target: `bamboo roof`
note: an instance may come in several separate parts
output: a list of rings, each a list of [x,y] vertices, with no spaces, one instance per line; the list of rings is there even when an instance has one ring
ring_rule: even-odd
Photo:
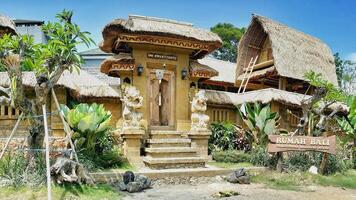
[[[11,19],[3,15],[0,15],[0,27],[2,27],[10,29],[13,32],[11,33],[16,33],[16,29],[15,24]]]
[[[118,91],[111,87],[106,83],[100,80],[93,75],[90,74],[84,70],[81,70],[79,74],[75,72],[71,73],[69,71],[65,71],[57,82],[56,86],[62,86],[69,89],[77,98],[87,97],[110,98],[119,98],[120,96]],[[36,77],[34,72],[23,72],[22,74],[23,84],[27,87],[35,87],[36,83]],[[10,81],[7,72],[0,72],[0,86],[9,87]]]
[[[242,69],[247,66],[251,58],[256,56],[259,52],[258,48],[262,47],[263,44],[267,37],[268,37],[271,43],[272,54],[274,61],[274,65],[279,75],[296,79],[304,80],[304,74],[311,70],[317,73],[321,73],[324,78],[337,86],[337,82],[336,73],[333,54],[328,46],[319,39],[294,29],[265,17],[254,15],[250,24],[240,41],[238,47],[237,76],[239,76],[243,73]]]

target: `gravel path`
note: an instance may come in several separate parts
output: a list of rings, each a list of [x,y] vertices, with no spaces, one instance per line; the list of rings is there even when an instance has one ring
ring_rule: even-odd
[[[301,200],[299,199],[308,200],[306,199],[315,200],[356,200],[356,190],[346,189],[331,187],[311,186],[305,189],[308,191],[293,191],[269,189],[260,184],[241,185],[222,182],[216,183],[209,183],[193,185],[190,184],[153,186],[152,188],[140,193],[130,194],[126,194],[123,200],[194,200],[219,199],[212,196],[220,191],[237,191],[242,195],[220,199],[233,199],[244,200],[248,199],[259,200],[267,200],[271,199],[276,200]]]

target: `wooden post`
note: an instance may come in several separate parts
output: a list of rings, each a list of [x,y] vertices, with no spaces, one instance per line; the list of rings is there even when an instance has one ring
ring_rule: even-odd
[[[10,135],[7,140],[3,149],[0,155],[0,160],[1,160],[11,140],[18,127],[20,122],[23,115],[23,113],[21,113]]]
[[[59,113],[59,115],[64,126],[64,130],[66,134],[67,140],[68,141],[70,145],[75,158],[76,162],[79,162],[76,151],[75,152],[75,147],[72,141],[71,136],[71,130],[67,123],[66,122],[64,118],[64,115],[61,109],[60,108],[58,100],[54,91],[54,89],[52,89],[51,92],[55,103],[58,111]]]
[[[48,200],[51,200],[51,185],[50,168],[49,151],[49,142],[48,125],[47,120],[46,105],[42,105],[43,116],[45,129],[45,142],[46,152],[45,151],[46,158],[46,165],[47,183],[47,188]]]

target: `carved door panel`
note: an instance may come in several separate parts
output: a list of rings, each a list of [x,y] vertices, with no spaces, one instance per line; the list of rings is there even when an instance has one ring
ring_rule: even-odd
[[[160,124],[163,126],[167,126],[169,125],[170,109],[170,96],[171,96],[169,88],[169,81],[168,80],[162,79],[160,86],[161,101],[160,110]]]
[[[159,82],[155,77],[151,77],[150,84],[150,125],[155,126],[159,126],[160,124],[159,109],[160,111],[159,105],[160,101],[159,92],[160,87]]]

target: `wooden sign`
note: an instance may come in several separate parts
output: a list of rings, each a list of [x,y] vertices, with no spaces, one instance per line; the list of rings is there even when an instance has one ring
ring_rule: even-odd
[[[147,53],[147,57],[150,58],[157,59],[161,59],[170,60],[177,61],[177,56],[175,55],[159,54],[160,53]]]
[[[273,153],[277,152],[294,151],[316,151],[328,153],[332,154],[336,154],[336,136],[324,137],[297,136],[289,136],[273,135],[269,135],[268,137],[269,141],[268,148],[268,152]]]

